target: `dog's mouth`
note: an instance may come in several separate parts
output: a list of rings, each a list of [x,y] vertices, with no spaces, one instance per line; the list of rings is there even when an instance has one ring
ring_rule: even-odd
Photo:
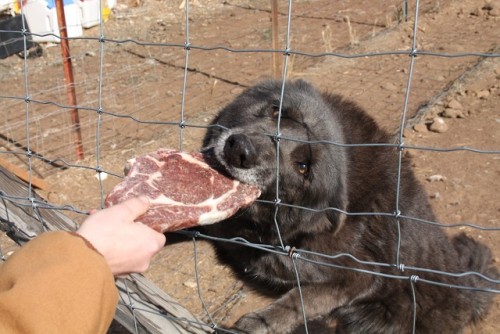
[[[212,168],[216,170],[227,177],[234,178],[225,166],[225,164],[221,163],[217,157],[215,153],[215,149],[212,145],[208,147],[201,148],[201,152],[203,156],[206,163]]]

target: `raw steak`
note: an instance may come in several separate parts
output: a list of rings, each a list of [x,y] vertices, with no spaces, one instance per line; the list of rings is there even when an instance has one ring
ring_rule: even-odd
[[[104,204],[108,207],[132,197],[145,195],[151,200],[151,205],[148,211],[137,220],[160,232],[172,231],[200,225],[212,224],[225,219],[236,213],[238,209],[251,205],[260,195],[260,191],[256,186],[245,184],[226,177],[210,167],[204,160],[202,154],[181,152],[169,149],[161,149],[156,152],[129,160],[127,176],[106,197]]]

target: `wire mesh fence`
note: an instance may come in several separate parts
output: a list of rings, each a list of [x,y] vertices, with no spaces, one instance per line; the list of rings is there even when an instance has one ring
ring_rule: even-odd
[[[385,1],[370,12],[370,2],[349,2],[350,7],[328,2],[280,1],[278,12],[273,12],[269,1],[248,2],[188,1],[177,4],[153,4],[135,7],[135,1],[114,11],[109,22],[105,22],[99,11],[99,24],[80,37],[70,37],[71,57],[75,71],[76,106],[67,102],[67,83],[61,74],[63,60],[58,52],[53,52],[59,45],[46,49],[47,54],[41,60],[31,59],[28,52],[2,67],[0,99],[3,119],[0,123],[1,159],[28,172],[26,196],[18,197],[1,192],[2,201],[27,208],[50,208],[81,221],[92,207],[102,206],[105,195],[122,177],[121,169],[126,158],[168,145],[183,150],[196,150],[212,117],[231,97],[261,78],[275,73],[279,79],[302,77],[312,79],[327,76],[323,83],[328,89],[330,84],[347,96],[380,109],[372,116],[395,133],[394,141],[381,144],[363,143],[356,146],[392,147],[399,152],[397,196],[393,212],[348,212],[330,207],[323,209],[338,211],[347,216],[388,216],[397,221],[405,218],[415,224],[435,225],[452,230],[465,229],[484,232],[493,244],[498,240],[498,217],[493,214],[486,217],[490,224],[451,221],[441,222],[407,216],[399,208],[400,177],[403,155],[408,151],[443,155],[451,153],[472,154],[475,160],[487,157],[497,174],[500,151],[497,135],[491,131],[492,139],[477,146],[458,139],[450,146],[423,144],[407,139],[405,130],[433,114],[428,110],[441,103],[440,96],[458,91],[464,75],[491,63],[498,67],[499,48],[495,30],[483,30],[481,39],[470,50],[466,36],[447,44],[426,36],[442,22],[433,23],[432,17],[448,6],[456,9],[457,21],[474,13],[437,1]],[[217,241],[239,244],[290,258],[294,267],[300,261],[411,282],[414,306],[419,302],[413,288],[419,284],[442,285],[439,281],[425,280],[417,274],[429,272],[451,277],[476,276],[493,284],[494,288],[480,288],[446,285],[450,288],[479,290],[499,294],[498,280],[475,272],[454,273],[427,268],[417,268],[400,262],[398,249],[395,263],[379,263],[363,261],[348,253],[329,255],[294,248],[277,240],[275,244],[256,244],[237,238]],[[136,332],[156,330],[144,325],[142,314],[152,313],[171,322],[183,323],[179,332],[209,331],[219,326],[212,304],[205,295],[202,281],[203,269],[198,268],[199,241],[215,239],[198,232],[184,232],[193,242],[194,278],[202,321],[187,317],[173,319],[171,314],[163,314],[164,308],[148,309],[125,297],[119,303],[138,320],[127,328]],[[58,186],[39,191],[48,201],[38,198],[33,191],[34,178],[45,178]],[[75,156],[75,128],[81,131],[84,159]],[[66,194],[72,187],[82,187],[90,194],[79,200]],[[331,259],[348,258],[360,267],[347,267],[331,264]],[[18,37],[25,43],[38,33],[28,32],[24,21]],[[58,175],[69,170],[82,174],[69,176],[76,184],[62,183]],[[141,293],[141,288],[133,289],[126,282],[121,288],[125,296]],[[381,274],[378,267],[397,267],[401,272],[396,275]],[[289,207],[295,205],[282,202],[277,188],[275,200],[267,205]],[[281,141],[301,141],[281,134],[279,122],[274,135]],[[72,121],[69,112],[76,109],[80,118],[77,127]],[[308,144],[346,145],[332,141],[307,141]],[[45,229],[44,219],[35,217],[40,224],[39,230]],[[498,198],[486,199],[494,209]],[[304,312],[304,331],[308,332],[308,320]],[[297,286],[301,286],[299,271],[295,270]],[[278,31],[272,29],[277,19],[279,23]],[[278,48],[273,47],[273,38],[277,38]],[[444,28],[442,39],[449,38]],[[377,105],[373,99],[384,100]],[[298,210],[313,210],[298,206]]]

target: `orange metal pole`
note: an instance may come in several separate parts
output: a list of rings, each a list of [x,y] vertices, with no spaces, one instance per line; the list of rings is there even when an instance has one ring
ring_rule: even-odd
[[[76,106],[77,104],[73,73],[73,70],[70,52],[66,23],[63,0],[55,0],[58,23],[61,40],[60,42],[61,46],[63,65],[68,95],[69,105]],[[70,112],[72,123],[77,158],[81,159],[84,158],[81,129],[78,110],[75,106]]]

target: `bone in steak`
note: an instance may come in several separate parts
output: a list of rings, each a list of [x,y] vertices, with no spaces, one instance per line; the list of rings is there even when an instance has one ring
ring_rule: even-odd
[[[104,205],[108,207],[132,197],[146,195],[150,200],[151,204],[149,210],[141,216],[137,220],[160,232],[172,231],[200,225],[212,224],[225,219],[233,215],[241,208],[248,206],[256,200],[260,194],[260,190],[255,186],[242,183],[236,180],[228,178],[210,167],[204,160],[201,153],[187,153],[169,149],[161,149],[156,152],[128,160],[129,169],[123,181],[116,186],[107,196]]]

